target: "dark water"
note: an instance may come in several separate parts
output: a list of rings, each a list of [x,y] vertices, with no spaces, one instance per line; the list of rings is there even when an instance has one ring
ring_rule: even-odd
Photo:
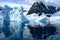
[[[10,22],[9,29],[10,27],[9,31],[10,30],[11,35],[10,35],[7,37],[5,37],[4,32],[0,33],[0,39],[5,39],[3,40],[7,39],[10,40],[11,38],[11,40],[15,38],[19,38],[19,33],[21,25],[19,21],[18,22],[16,21],[12,22]],[[24,27],[23,38],[26,38],[31,39],[32,38],[30,32],[29,34],[29,30],[27,26]],[[0,25],[1,26],[2,25],[3,27],[3,24]]]
[[[38,39],[35,39],[33,38],[28,27],[26,26],[24,27],[23,38],[23,39],[20,38],[19,34],[21,26],[20,22],[18,21],[12,21],[14,22],[10,22],[9,29],[10,27],[10,31],[12,34],[7,37],[6,38],[4,32],[1,32],[0,35],[0,39],[3,40],[21,40],[19,39],[23,40],[38,40]],[[60,40],[60,35],[52,35],[48,37],[46,38],[48,39],[39,39],[39,40]],[[3,25],[1,21],[0,25],[2,28]]]

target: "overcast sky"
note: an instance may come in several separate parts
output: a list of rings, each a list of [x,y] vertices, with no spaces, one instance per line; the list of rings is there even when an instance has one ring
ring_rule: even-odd
[[[15,3],[27,3],[31,4],[35,2],[36,1],[41,1],[39,0],[0,0],[0,2],[7,2],[7,1]]]
[[[31,4],[37,1],[39,1],[37,2],[44,1],[42,0],[0,0],[0,2],[5,2],[3,1],[7,2],[7,1],[15,3],[24,3]],[[44,0],[46,2],[51,2],[56,3],[60,3],[60,0]]]

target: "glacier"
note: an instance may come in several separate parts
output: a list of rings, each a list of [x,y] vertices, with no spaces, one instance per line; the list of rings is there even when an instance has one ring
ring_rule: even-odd
[[[27,26],[28,24],[32,25],[32,27],[35,27],[35,25],[41,25],[42,27],[45,27],[49,23],[57,27],[57,31],[60,32],[60,29],[59,29],[60,27],[59,26],[60,26],[60,11],[59,11],[55,13],[51,17],[47,17],[43,12],[42,15],[39,16],[37,14],[34,13],[30,15],[26,15],[28,11],[32,5],[28,5],[28,4],[25,5],[25,4],[16,4],[16,3],[10,3],[8,4],[8,3],[0,3],[0,5],[2,5],[4,7],[5,4],[7,4],[9,6],[14,9],[12,11],[11,10],[9,16],[10,17],[10,31],[11,31],[11,33],[13,33],[13,35],[10,36],[11,36],[5,39],[5,40],[9,40],[9,39],[12,40],[11,38],[13,38],[16,35],[17,37],[19,37],[19,31],[20,29],[19,28],[21,27],[21,21],[26,21],[23,19],[23,20],[21,20],[20,10],[21,10],[21,7],[20,7],[22,5],[22,6],[26,12],[24,12],[24,14],[23,14],[25,18],[27,18],[30,21],[30,23],[28,23],[27,25],[26,24],[24,29],[23,36],[24,36],[24,38],[30,38],[33,39],[31,36],[31,34],[29,33],[30,30],[28,28]],[[53,35],[47,38],[46,40],[51,40],[52,37],[52,40],[57,40],[55,38],[57,38],[59,40],[59,38],[60,36],[57,35],[54,36],[53,34]],[[3,16],[0,14],[0,26],[3,26]],[[3,33],[1,35],[3,35],[2,37],[4,38],[3,36],[5,36]],[[55,5],[56,6],[54,3],[53,5]],[[58,8],[59,6],[57,6]],[[50,5],[48,4],[48,5]],[[12,5],[14,5],[12,6]],[[29,34],[27,35],[27,34]],[[18,35],[18,36],[17,35]],[[27,39],[28,40],[28,39]]]

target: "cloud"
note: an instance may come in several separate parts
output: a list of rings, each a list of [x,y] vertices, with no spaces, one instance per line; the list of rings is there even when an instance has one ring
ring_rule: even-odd
[[[25,2],[29,4],[33,4],[35,2],[45,1],[43,0],[25,0]]]
[[[0,1],[0,2],[3,1],[2,2],[6,1],[7,3],[7,1],[11,2],[20,3],[24,3],[31,4],[38,1],[38,2],[42,0],[1,0]]]
[[[21,3],[32,4],[35,2],[45,1],[46,2],[51,2],[56,3],[60,3],[60,0],[0,0],[0,2],[3,1],[4,3],[4,1],[8,2],[6,1],[17,3]]]

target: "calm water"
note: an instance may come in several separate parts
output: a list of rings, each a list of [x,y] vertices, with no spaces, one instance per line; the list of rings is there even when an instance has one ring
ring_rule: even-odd
[[[19,33],[21,25],[19,21],[13,21],[15,22],[10,22],[9,28],[10,26],[10,32],[12,32],[12,35],[8,37],[9,38],[7,39],[12,38],[15,36],[19,37]],[[28,28],[29,27],[25,26],[23,34],[23,38],[27,38],[31,39],[32,38]],[[6,38],[3,32],[1,33],[0,34],[0,39],[6,39]],[[3,26],[3,24],[0,24],[0,26]]]
[[[2,33],[4,32],[0,33],[0,39],[7,40],[16,40],[14,39],[18,40],[15,38],[19,38],[19,33],[21,25],[19,21],[13,21],[15,22],[10,22],[9,28],[10,26],[10,32],[12,32],[12,35],[8,36],[10,37],[5,37],[4,33]],[[32,38],[32,36],[29,31],[30,31],[27,26],[25,26],[23,34],[23,40],[36,40]],[[45,40],[60,40],[60,35],[53,35],[49,37]],[[2,28],[3,25],[1,21],[0,20],[0,25]],[[41,39],[39,40],[43,40],[45,39]]]

